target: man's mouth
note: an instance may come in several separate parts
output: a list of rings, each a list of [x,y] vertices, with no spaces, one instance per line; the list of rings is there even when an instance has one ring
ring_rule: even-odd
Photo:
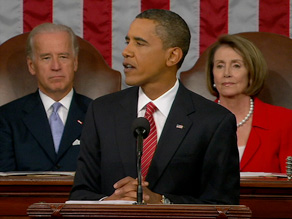
[[[124,68],[128,69],[133,68],[135,68],[130,64],[124,64]]]

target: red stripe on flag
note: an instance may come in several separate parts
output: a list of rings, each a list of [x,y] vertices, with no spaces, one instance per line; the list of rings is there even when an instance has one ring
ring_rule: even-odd
[[[208,1],[200,1],[200,54],[205,51],[205,49],[217,40],[217,37],[221,35],[221,34],[228,33],[228,0],[210,0]]]
[[[162,9],[169,10],[170,8],[170,0],[158,0],[160,1],[154,0],[141,0],[141,11],[143,11],[154,8],[158,9]]]
[[[84,0],[83,24],[83,38],[92,43],[102,54],[107,63],[112,67],[112,1],[100,1]]]
[[[259,9],[259,31],[262,32],[270,32],[280,34],[287,36],[289,36],[289,17],[290,11],[289,13],[290,7],[289,0],[260,0]]]
[[[47,22],[52,22],[52,0],[24,0],[23,3],[23,32],[27,32],[30,31],[36,26],[42,23]]]

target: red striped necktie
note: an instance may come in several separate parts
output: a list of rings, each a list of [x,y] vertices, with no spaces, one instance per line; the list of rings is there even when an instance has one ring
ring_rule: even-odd
[[[146,178],[150,164],[156,148],[157,142],[157,132],[155,123],[154,119],[153,114],[157,109],[157,107],[151,102],[149,102],[146,107],[146,109],[145,118],[148,119],[148,120],[150,124],[150,132],[147,138],[144,140],[143,145],[143,152],[141,161],[142,175],[144,179]]]

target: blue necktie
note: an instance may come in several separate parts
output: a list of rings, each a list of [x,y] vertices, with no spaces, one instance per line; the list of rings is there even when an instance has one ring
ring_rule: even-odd
[[[60,141],[61,141],[62,136],[64,128],[64,125],[60,117],[59,118],[58,110],[62,105],[61,103],[57,102],[56,102],[52,105],[53,107],[53,111],[49,119],[50,124],[53,138],[54,142],[55,149],[56,153],[58,153]]]

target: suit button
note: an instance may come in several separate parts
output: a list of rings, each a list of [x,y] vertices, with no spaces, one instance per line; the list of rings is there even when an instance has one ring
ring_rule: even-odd
[[[55,167],[56,170],[60,169],[62,167],[58,164],[56,164]]]

